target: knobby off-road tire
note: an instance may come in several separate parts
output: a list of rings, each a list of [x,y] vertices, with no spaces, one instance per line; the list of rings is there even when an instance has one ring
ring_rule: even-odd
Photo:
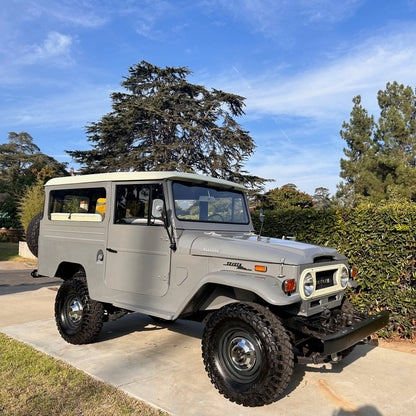
[[[292,345],[288,335],[278,318],[265,307],[250,303],[236,303],[225,306],[212,315],[205,328],[202,340],[202,354],[206,370],[212,382],[222,395],[232,401],[245,406],[260,406],[273,402],[286,388],[293,372],[294,360]]]
[[[40,222],[43,216],[42,212],[33,217],[28,226],[26,232],[26,240],[28,247],[32,254],[36,257],[38,257],[38,243],[40,227]]]
[[[55,318],[58,330],[61,335],[68,343],[75,344],[84,344],[92,342],[98,335],[102,328],[104,320],[104,311],[102,303],[90,299],[87,287],[86,282],[77,278],[73,278],[64,282],[58,291],[55,302]]]

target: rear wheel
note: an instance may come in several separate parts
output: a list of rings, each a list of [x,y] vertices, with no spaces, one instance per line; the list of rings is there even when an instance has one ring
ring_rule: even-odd
[[[104,312],[103,305],[99,302],[90,299],[85,281],[74,278],[64,282],[58,291],[55,302],[55,318],[58,330],[62,337],[68,342],[72,344],[83,344],[92,342],[98,335],[102,328],[104,319]]]
[[[294,359],[291,342],[288,335],[277,317],[266,308],[256,304],[231,304],[222,308],[213,315],[208,322],[204,331],[202,342],[202,352],[206,370],[212,382],[225,397],[232,401],[245,406],[260,406],[273,402],[285,389],[289,382],[293,371]]]

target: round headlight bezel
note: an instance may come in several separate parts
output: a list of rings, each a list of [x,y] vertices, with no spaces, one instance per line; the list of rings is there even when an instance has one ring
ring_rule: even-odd
[[[349,280],[349,272],[347,268],[348,267],[344,267],[346,266],[342,267],[340,274],[340,284],[342,288],[346,288]]]
[[[309,271],[304,277],[303,282],[303,292],[306,298],[307,297],[308,298],[314,293],[315,289],[315,284],[313,276]]]

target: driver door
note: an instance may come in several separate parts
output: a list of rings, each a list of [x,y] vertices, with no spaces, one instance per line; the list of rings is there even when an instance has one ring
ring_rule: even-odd
[[[155,198],[164,200],[163,186],[159,183],[148,184],[138,183],[127,183],[125,184],[113,184],[113,195],[115,195],[115,208],[114,215],[110,222],[107,241],[106,274],[105,283],[108,288],[119,291],[116,296],[118,301],[125,303],[132,303],[135,294],[154,296],[163,296],[169,288],[171,252],[167,233],[162,221],[152,216],[152,202]]]

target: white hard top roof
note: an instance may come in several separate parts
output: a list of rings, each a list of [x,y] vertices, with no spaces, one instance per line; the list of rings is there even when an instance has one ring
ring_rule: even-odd
[[[92,183],[97,182],[118,181],[116,182],[127,181],[170,180],[174,180],[190,182],[202,183],[236,189],[244,191],[247,190],[244,186],[233,182],[197,174],[180,172],[166,171],[149,171],[145,172],[117,172],[71,176],[54,178],[48,181],[44,186],[49,186]]]

